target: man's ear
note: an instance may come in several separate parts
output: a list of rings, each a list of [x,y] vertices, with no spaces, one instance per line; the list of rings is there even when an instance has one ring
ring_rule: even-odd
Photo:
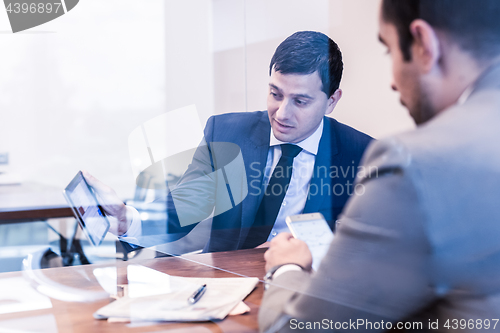
[[[412,54],[412,59],[419,67],[422,73],[429,73],[439,61],[442,55],[441,48],[441,44],[434,28],[425,21],[420,19],[415,19],[410,25],[410,31],[414,40],[411,50]]]
[[[327,108],[325,112],[325,115],[327,115],[331,113],[334,109],[341,98],[342,96],[342,91],[341,89],[337,89],[330,97],[328,100],[327,104]]]

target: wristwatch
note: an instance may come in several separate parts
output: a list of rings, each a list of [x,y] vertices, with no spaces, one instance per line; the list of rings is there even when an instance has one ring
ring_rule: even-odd
[[[264,281],[264,288],[266,291],[269,287],[269,284],[272,280],[274,275],[278,269],[286,265],[293,265],[297,266],[303,270],[305,269],[300,265],[293,263],[286,263],[284,264],[277,265],[268,270],[263,279]]]

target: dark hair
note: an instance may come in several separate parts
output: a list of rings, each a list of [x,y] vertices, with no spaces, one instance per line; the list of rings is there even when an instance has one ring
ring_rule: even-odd
[[[285,74],[312,74],[317,70],[322,82],[322,89],[329,98],[339,87],[343,70],[342,56],[338,45],[326,35],[318,32],[308,31],[301,31],[293,34],[283,41],[277,48],[271,60],[269,71],[270,75],[273,68],[278,72]]]
[[[411,58],[410,48],[413,42],[413,37],[409,28],[410,24],[416,19],[423,19],[436,29],[447,33],[464,50],[469,51],[475,58],[488,58],[496,56],[500,51],[500,0],[383,0],[382,7],[382,17],[385,22],[395,24],[398,33],[399,44],[405,60],[410,62]]]

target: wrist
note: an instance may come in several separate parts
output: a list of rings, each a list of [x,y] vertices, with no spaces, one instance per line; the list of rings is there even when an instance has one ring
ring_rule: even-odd
[[[134,238],[138,237],[142,235],[142,223],[140,215],[138,211],[134,207],[130,206],[127,205],[127,227],[128,225],[126,232],[120,235],[121,237]]]
[[[273,279],[287,271],[308,271],[305,269],[300,265],[296,263],[284,263],[286,264],[282,264],[274,266],[266,272],[266,274],[263,279],[265,284],[264,285],[265,290],[267,290],[269,286],[269,284]]]
[[[120,236],[126,234],[130,227],[133,215],[133,213],[128,206],[124,205],[122,209],[121,210],[118,220],[118,233]]]

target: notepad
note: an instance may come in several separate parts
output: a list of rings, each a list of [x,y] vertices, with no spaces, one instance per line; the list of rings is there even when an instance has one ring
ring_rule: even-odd
[[[174,276],[155,271],[159,274],[164,275],[165,280],[162,287],[158,289],[159,294],[146,293],[146,296],[129,294],[101,308],[93,314],[96,319],[115,318],[129,318],[133,320],[156,321],[204,321],[224,319],[255,287],[258,282],[258,278],[193,278]],[[188,298],[203,284],[207,284],[207,290],[201,299],[193,305],[188,302]],[[128,290],[133,289],[133,283]],[[146,289],[151,290],[151,285]]]

